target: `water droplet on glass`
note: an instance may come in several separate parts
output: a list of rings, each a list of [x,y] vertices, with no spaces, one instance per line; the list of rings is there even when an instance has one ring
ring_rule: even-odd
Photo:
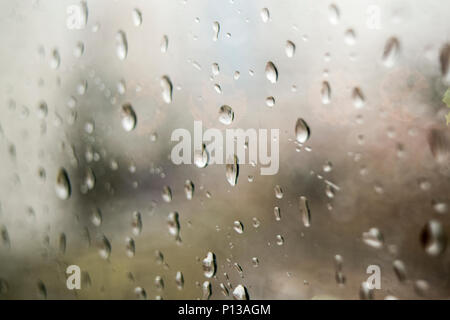
[[[49,64],[52,69],[57,69],[59,67],[61,58],[60,57],[59,51],[56,49],[54,49],[51,54],[50,59],[50,60]]]
[[[432,256],[437,256],[444,252],[446,248],[447,242],[447,237],[444,229],[442,225],[439,221],[435,220],[429,220],[423,228],[420,237],[422,245],[426,253]]]
[[[219,120],[222,124],[226,125],[230,125],[233,121],[234,117],[234,113],[231,107],[227,105],[224,105],[220,107],[219,112]]]
[[[246,288],[240,284],[236,286],[232,294],[235,300],[248,300],[248,294]]]
[[[273,107],[275,105],[275,101],[274,97],[270,96],[271,97],[267,97],[266,100],[266,105],[269,107]]]
[[[352,96],[354,107],[358,109],[363,107],[365,103],[365,99],[363,94],[360,88],[356,87],[353,89]]]
[[[208,281],[204,281],[202,285],[202,299],[205,300],[209,300],[212,291],[211,287],[211,283]]]
[[[448,85],[450,85],[450,44],[448,43],[441,48],[439,59],[440,61],[440,67],[442,75],[444,82]]]
[[[199,168],[203,168],[207,166],[209,160],[209,156],[207,151],[206,148],[205,144],[202,144],[202,149],[200,150],[195,150],[194,155],[194,161],[195,165]]]
[[[243,224],[239,221],[234,221],[233,229],[237,232],[235,233],[242,234],[244,230]]]
[[[184,185],[184,189],[186,197],[188,200],[192,200],[194,192],[194,188],[195,189],[194,185],[191,180],[186,180]]]
[[[111,253],[111,245],[108,239],[103,235],[100,240],[99,245],[99,253],[100,257],[106,260],[107,259],[108,259]]]
[[[345,33],[345,42],[349,45],[354,45],[356,41],[356,35],[354,30],[352,29],[348,29]]]
[[[170,212],[167,219],[167,226],[168,224],[169,233],[173,236],[178,240],[179,238],[180,227],[179,220],[179,216],[177,212]]]
[[[278,199],[282,199],[283,197],[283,193],[282,188],[278,185],[276,185],[274,189],[275,195],[276,198]]]
[[[268,8],[264,8],[262,9],[261,10],[260,15],[263,22],[266,23],[268,22],[270,18],[270,14]]]
[[[181,271],[177,271],[175,278],[175,282],[177,286],[178,289],[181,290],[183,289],[184,285],[184,277],[182,272]]]
[[[132,233],[136,236],[140,235],[142,231],[142,217],[139,211],[134,211],[132,215],[132,221],[131,225],[132,229]]]
[[[93,225],[97,227],[101,225],[102,221],[102,215],[100,209],[96,208],[95,207],[92,211],[91,216],[91,221]]]
[[[363,232],[362,237],[364,243],[374,248],[378,249],[384,246],[384,239],[382,233],[376,228],[372,228],[367,232]]]
[[[77,42],[73,51],[73,55],[77,58],[79,58],[83,55],[84,51],[84,43],[80,41],[81,42]]]
[[[171,190],[169,186],[165,186],[163,187],[162,196],[163,200],[168,203],[172,201],[172,194]]]
[[[136,287],[134,290],[134,292],[138,299],[145,300],[146,300],[147,296],[147,294],[144,288],[140,287]]]
[[[287,57],[292,58],[294,56],[296,47],[294,43],[292,41],[288,40],[287,42],[286,40],[285,52],[287,56]]]
[[[231,163],[226,164],[226,178],[228,182],[231,186],[235,186],[237,183],[239,172],[239,167],[238,160],[236,155],[234,155],[233,159],[233,163],[229,164]]]
[[[172,101],[172,94],[173,88],[172,83],[169,77],[167,76],[163,76],[160,81],[160,85],[162,89],[162,97],[164,102],[168,104],[170,104]]]
[[[394,271],[399,281],[402,282],[406,280],[406,268],[404,263],[400,260],[395,260],[393,263],[393,265]]]
[[[305,227],[310,227],[311,223],[311,215],[308,203],[308,199],[306,197],[302,196],[300,196],[299,201],[299,211],[302,218],[303,223]]]
[[[218,38],[220,31],[220,26],[219,22],[215,21],[216,22],[213,22],[212,28],[214,33],[213,36],[213,41],[217,41],[218,39]]]
[[[126,255],[130,258],[134,257],[135,255],[135,242],[132,238],[128,237],[125,239],[126,245]]]
[[[140,10],[136,8],[132,10],[132,20],[134,25],[136,26],[140,26],[142,23],[142,14]]]
[[[308,125],[302,118],[298,118],[295,127],[295,131],[296,139],[298,142],[303,144],[304,143],[309,139],[310,135],[310,129]]]
[[[124,130],[128,132],[132,131],[135,127],[136,126],[137,118],[135,112],[133,108],[130,103],[126,103],[122,106],[121,110],[121,114],[120,112],[122,126]]]
[[[91,168],[87,168],[85,174],[84,180],[84,184],[87,188],[88,190],[92,190],[95,186],[96,178],[94,173],[92,169]]]
[[[162,39],[161,40],[160,49],[162,53],[166,53],[168,49],[169,40],[167,35],[163,35]]]
[[[339,22],[340,16],[340,12],[338,8],[335,4],[331,4],[329,7],[329,19],[330,23],[335,24],[336,24]]]
[[[267,62],[265,69],[266,78],[272,83],[276,83],[278,79],[278,72],[276,67],[273,62],[269,61],[270,62]]]
[[[128,45],[126,35],[124,31],[120,30],[119,30],[116,35],[116,51],[117,57],[121,60],[125,60],[126,56],[127,58],[128,49]]]
[[[214,275],[216,271],[216,259],[214,253],[210,252],[209,251],[204,259],[203,258],[202,265],[203,270],[205,278],[212,278]]]
[[[321,92],[321,96],[322,104],[329,104],[331,101],[331,88],[329,83],[327,82],[329,81],[323,81],[322,84]]]
[[[359,292],[361,301],[362,300],[373,300],[374,298],[374,294],[373,290],[368,282],[362,282],[360,288],[360,292]]]
[[[277,235],[276,237],[276,241],[277,245],[282,246],[284,243],[284,239],[281,235]]]
[[[64,168],[60,168],[57,174],[56,183],[55,188],[57,196],[61,199],[64,200],[69,198],[71,194],[71,186],[69,178],[67,173],[65,169]]]
[[[399,41],[394,37],[390,37],[387,41],[385,45],[382,57],[383,62],[386,67],[392,67],[396,62],[398,55],[399,55],[400,47]]]
[[[219,75],[220,69],[219,70],[219,65],[217,63],[213,63],[211,69],[212,67],[212,74],[215,76]]]

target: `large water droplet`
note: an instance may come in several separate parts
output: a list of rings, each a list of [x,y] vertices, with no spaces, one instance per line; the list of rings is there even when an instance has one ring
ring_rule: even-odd
[[[276,67],[273,62],[269,61],[270,62],[267,62],[265,69],[266,78],[272,83],[276,83],[278,79],[278,72]]]
[[[132,131],[135,127],[136,126],[137,118],[133,108],[130,103],[126,103],[122,106],[121,113],[121,121],[123,129],[128,132]]]
[[[230,125],[233,121],[234,117],[234,113],[231,107],[227,105],[224,105],[220,107],[219,112],[219,120],[222,124],[226,125]]]
[[[309,139],[310,135],[310,129],[306,122],[301,118],[298,118],[295,127],[295,131],[296,139],[298,142],[303,144],[304,143]]]
[[[239,284],[238,284],[233,291],[233,295],[234,299],[239,300],[248,300],[248,294],[246,289],[243,285]]]
[[[71,194],[71,186],[69,178],[67,173],[65,169],[64,168],[60,168],[57,174],[55,189],[57,195],[60,199],[64,200],[69,198]]]

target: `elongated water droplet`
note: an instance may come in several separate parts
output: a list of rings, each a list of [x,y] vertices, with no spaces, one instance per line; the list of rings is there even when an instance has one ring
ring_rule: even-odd
[[[374,298],[374,294],[373,290],[368,282],[362,282],[361,286],[360,287],[360,292],[359,292],[361,301],[362,300],[373,300]]]
[[[275,206],[274,209],[274,214],[276,221],[280,221],[281,219],[281,215],[280,208],[277,206]]]
[[[179,238],[180,225],[179,222],[179,216],[177,212],[170,212],[167,219],[167,226],[168,224],[169,233],[177,239]]]
[[[181,290],[183,289],[184,285],[184,277],[182,272],[181,271],[177,271],[175,278],[175,282],[177,286],[178,289]]]
[[[259,266],[259,259],[256,257],[252,257],[252,263],[254,268],[255,266],[255,268]]]
[[[214,253],[210,252],[209,251],[204,259],[203,258],[202,265],[203,270],[205,278],[212,278],[214,275],[216,271],[216,258]]]
[[[260,15],[263,22],[265,23],[269,22],[270,17],[270,13],[268,9],[269,8],[265,8],[261,9]]]
[[[240,284],[236,286],[232,293],[235,300],[248,300],[248,294],[246,288],[242,285]]]
[[[327,82],[329,81],[323,81],[322,83],[321,94],[322,104],[329,104],[331,101],[331,88],[329,83]]]
[[[140,26],[142,23],[142,14],[140,10],[136,8],[132,10],[132,20],[134,25],[136,26]]]
[[[404,282],[406,279],[406,268],[404,263],[400,260],[395,260],[393,263],[393,265],[394,271],[397,277],[400,282]]]
[[[136,287],[134,290],[134,292],[137,298],[141,300],[146,300],[147,298],[147,294],[144,288],[140,287]]]
[[[127,237],[125,240],[126,244],[126,255],[130,258],[134,257],[135,255],[135,242],[131,237]]]
[[[349,45],[354,45],[356,41],[356,34],[354,30],[352,29],[348,29],[345,33],[345,42]]]
[[[192,200],[194,192],[194,188],[195,189],[194,185],[191,180],[186,180],[184,185],[184,189],[186,197],[188,200]]]
[[[162,97],[164,102],[168,104],[170,104],[172,101],[172,94],[173,88],[172,83],[169,77],[167,76],[163,76],[160,81],[160,83],[162,90]]]
[[[329,19],[330,23],[335,24],[336,24],[339,22],[340,16],[340,12],[338,8],[335,4],[331,4],[329,7]]]
[[[386,67],[392,67],[396,62],[398,55],[399,55],[400,47],[399,41],[394,37],[390,37],[387,41],[385,45],[382,57],[383,62]]]
[[[132,232],[135,236],[139,236],[141,234],[142,230],[142,217],[140,212],[136,211],[134,211],[132,215],[132,222],[131,224],[132,228]]]
[[[161,40],[160,49],[162,53],[166,53],[168,49],[169,40],[167,35],[163,35],[162,39]]]
[[[163,187],[162,196],[163,200],[168,203],[172,201],[172,192],[170,187],[169,186],[165,186]]]
[[[266,78],[272,83],[276,83],[278,79],[278,72],[276,67],[273,62],[269,61],[270,62],[267,62],[265,69]]]
[[[218,39],[218,38],[220,31],[220,26],[219,22],[215,21],[214,23],[213,21],[212,28],[214,33],[213,34],[213,41],[217,41]]]
[[[156,276],[154,282],[157,289],[160,290],[164,289],[164,281],[162,277],[160,276]]]
[[[91,216],[91,221],[93,225],[97,227],[101,225],[102,221],[102,215],[100,209],[96,208],[95,207],[92,211]]]
[[[220,107],[219,112],[219,120],[222,124],[226,125],[230,125],[233,121],[234,117],[234,113],[231,107],[227,105],[224,105]]]
[[[212,70],[212,74],[215,76],[219,75],[220,71],[219,65],[217,63],[213,63],[211,68]]]
[[[75,45],[74,51],[73,49],[73,54],[76,58],[80,58],[83,55],[84,51],[84,43],[80,41]]]
[[[95,175],[92,169],[87,167],[84,179],[84,183],[88,190],[92,190],[95,187],[96,179]]]
[[[69,178],[67,173],[65,169],[64,168],[60,168],[57,174],[56,183],[55,188],[57,196],[61,199],[64,200],[69,198],[71,194],[71,186]]]
[[[4,226],[2,226],[0,230],[0,234],[2,242],[3,245],[9,249],[11,246],[9,234],[7,228]]]
[[[292,41],[288,40],[287,42],[286,40],[285,52],[287,56],[287,57],[292,58],[294,56],[296,47],[294,43]]]
[[[61,59],[60,56],[58,49],[53,49],[50,57],[50,61],[49,64],[52,69],[56,69],[59,67]]]
[[[284,243],[284,239],[281,235],[277,235],[276,237],[276,241],[277,245],[282,246]]]
[[[210,297],[212,292],[211,285],[212,284],[208,281],[204,281],[202,285],[202,299],[205,300],[209,300]]]
[[[128,45],[126,35],[124,31],[120,30],[119,30],[116,35],[116,51],[117,57],[121,60],[125,60],[127,56],[128,50]]]
[[[219,283],[221,284],[219,285],[221,289],[222,294],[226,297],[230,296],[229,295],[229,292],[225,285],[223,283]]]
[[[229,164],[231,163],[226,164],[226,178],[228,182],[231,186],[235,186],[237,183],[239,172],[239,168],[238,159],[236,155],[234,155],[233,159],[233,163]]]
[[[450,85],[450,44],[448,43],[441,48],[439,60],[440,60],[440,67],[444,82]]]
[[[308,199],[306,197],[302,196],[300,196],[299,201],[299,211],[302,218],[303,223],[305,227],[310,227],[311,223],[311,215],[308,203]]]
[[[310,135],[310,129],[308,125],[302,118],[298,118],[295,127],[295,131],[296,139],[298,142],[303,144],[304,143],[309,139]]]
[[[364,232],[362,236],[364,243],[374,248],[378,249],[384,246],[384,239],[382,234],[379,229],[375,228],[371,228],[368,232]]]
[[[47,289],[44,283],[40,280],[39,280],[37,284],[37,292],[38,296],[42,299],[47,299]]]
[[[59,251],[61,254],[65,254],[66,250],[67,241],[65,233],[61,233],[59,237]]]
[[[423,228],[420,236],[422,245],[426,253],[432,256],[437,256],[444,252],[446,248],[447,242],[447,237],[445,233],[444,229],[442,225],[439,221],[435,220],[429,220]]]
[[[121,110],[121,114],[120,112],[122,126],[124,130],[128,132],[132,131],[135,127],[137,122],[137,118],[135,112],[133,108],[130,103],[126,103],[122,106]]]
[[[108,259],[111,253],[111,245],[108,239],[107,239],[105,235],[101,236],[99,244],[99,253],[100,257],[106,260],[107,259]]]

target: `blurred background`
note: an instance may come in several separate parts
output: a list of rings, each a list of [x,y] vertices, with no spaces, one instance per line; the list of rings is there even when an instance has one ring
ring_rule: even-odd
[[[75,1],[4,0],[0,2],[0,69],[0,299],[234,299],[243,285],[250,299],[447,299],[450,295],[450,250],[446,247],[450,226],[448,205],[450,200],[450,132],[445,117],[449,110],[442,99],[450,83],[450,1],[425,2],[401,0],[308,1],[178,0],[171,1],[117,0]],[[276,175],[260,176],[260,165],[241,164],[235,187],[226,180],[226,165],[174,165],[170,159],[172,131],[180,127],[192,131],[194,120],[202,120],[204,128],[279,129],[280,170]],[[81,290],[67,290],[66,267],[77,264],[82,271]],[[381,289],[368,290],[362,283],[371,275],[365,271],[370,264],[381,267]],[[296,121],[303,118],[311,132],[306,143],[296,142]],[[235,118],[228,127],[218,120],[221,105],[231,106]],[[307,197],[311,220],[309,228],[303,223],[301,197]],[[265,67],[270,60],[279,74],[275,84],[268,80]],[[217,268],[213,277],[205,261],[209,252],[213,253]],[[170,212],[178,212],[178,222]]]

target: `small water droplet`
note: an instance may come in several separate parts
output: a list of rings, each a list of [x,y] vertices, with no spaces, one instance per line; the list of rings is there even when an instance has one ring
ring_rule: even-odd
[[[217,41],[218,39],[218,38],[220,31],[220,26],[219,22],[215,21],[216,22],[213,22],[212,28],[214,33],[213,36],[213,41]]]
[[[322,104],[329,104],[331,101],[331,89],[330,85],[328,81],[323,81],[322,83],[321,94]]]
[[[202,264],[203,271],[206,278],[211,278],[215,275],[216,269],[216,258],[213,252],[208,252],[205,258],[203,259]]]
[[[233,229],[237,232],[235,233],[242,234],[244,230],[243,224],[239,221],[234,221]]]
[[[226,178],[228,182],[231,186],[235,186],[237,183],[239,172],[239,168],[238,159],[236,155],[234,155],[233,159],[233,163],[230,163],[226,164]]]
[[[170,203],[172,200],[172,194],[171,190],[169,186],[164,186],[162,193],[162,197],[165,202]]]
[[[57,69],[60,65],[61,60],[60,55],[58,49],[53,49],[50,57],[50,61],[49,64],[52,69]]]
[[[363,94],[360,88],[356,87],[355,87],[352,92],[352,97],[354,106],[358,109],[363,107],[365,103],[365,99]]]
[[[345,37],[345,42],[349,45],[354,45],[356,41],[356,34],[354,30],[352,29],[348,29],[345,33],[344,39]]]
[[[194,186],[193,182],[189,180],[186,180],[184,185],[184,189],[186,197],[188,200],[192,200],[194,192],[195,187]]]
[[[281,215],[280,208],[277,206],[275,206],[274,209],[274,213],[276,221],[280,221],[281,219]]]
[[[162,89],[162,97],[164,102],[168,104],[170,104],[172,101],[172,94],[173,88],[172,83],[169,77],[167,76],[163,76],[160,81],[160,85]]]
[[[99,244],[99,253],[100,257],[106,260],[108,259],[111,253],[111,245],[108,239],[104,236],[105,235],[101,236]]]
[[[128,47],[127,38],[125,32],[121,30],[119,30],[116,35],[116,51],[117,57],[121,60],[125,60],[127,56],[128,51]]]
[[[267,97],[266,100],[266,105],[271,108],[275,105],[275,101],[274,97],[270,96],[271,97]]]
[[[132,221],[131,225],[132,229],[132,233],[136,236],[138,236],[141,234],[142,230],[142,217],[139,211],[134,211],[132,215]]]
[[[383,64],[387,67],[392,67],[396,62],[400,49],[400,45],[398,39],[394,37],[390,37],[387,41],[385,45],[382,57]]]
[[[278,185],[276,185],[274,189],[275,195],[276,198],[278,199],[282,199],[283,197],[283,192],[282,188]]]
[[[182,272],[181,271],[177,271],[175,278],[175,282],[177,286],[178,289],[181,290],[183,289],[184,285],[184,277]]]
[[[60,168],[57,174],[55,189],[57,195],[60,199],[65,200],[69,198],[71,194],[71,186],[69,178],[67,173],[65,169],[64,168]]]
[[[134,25],[136,26],[140,26],[142,23],[142,14],[140,10],[136,8],[132,10],[132,20]]]
[[[286,40],[285,52],[287,56],[287,57],[292,58],[294,56],[296,47],[294,43],[292,41],[288,40],[287,42]]]
[[[179,216],[177,212],[170,212],[167,219],[167,226],[168,224],[169,233],[173,236],[178,240],[179,238],[180,227],[179,220]]]
[[[243,286],[240,284],[238,284],[233,291],[233,293],[232,293],[235,300],[248,300],[248,296],[247,289]]]
[[[378,249],[384,246],[384,238],[382,234],[379,229],[375,228],[371,228],[368,232],[363,232],[362,237],[364,243],[374,248]]]
[[[270,62],[267,62],[265,69],[266,78],[272,83],[276,83],[278,79],[278,72],[276,67],[273,62],[269,61]]]
[[[91,216],[91,221],[94,226],[99,227],[101,225],[102,221],[102,215],[100,209],[96,208],[95,207],[92,211]]]
[[[374,294],[373,290],[369,284],[370,283],[364,282],[362,282],[360,288],[360,292],[359,292],[361,301],[362,300],[373,300],[374,298]]]
[[[127,237],[125,240],[126,244],[126,255],[130,258],[134,257],[135,255],[135,242],[131,237]]]
[[[212,70],[212,74],[215,76],[219,75],[220,71],[219,65],[217,63],[213,63],[211,68]]]
[[[203,168],[207,166],[209,160],[209,156],[207,151],[206,148],[205,144],[202,144],[202,149],[200,150],[195,150],[194,155],[194,161],[195,165],[199,168]]]
[[[335,4],[331,4],[329,7],[329,19],[330,23],[335,24],[336,24],[339,22],[340,16],[340,12],[338,8]]]
[[[212,284],[208,281],[204,281],[202,285],[202,299],[205,300],[209,300],[210,297],[212,292],[211,285]]]
[[[167,35],[163,35],[162,39],[161,40],[160,49],[162,53],[166,53],[168,49],[169,40]]]
[[[406,279],[406,268],[404,263],[400,260],[395,260],[393,263],[393,265],[394,271],[397,277],[400,282],[404,282]]]
[[[300,196],[299,201],[299,211],[302,218],[303,223],[305,227],[310,227],[311,223],[311,215],[308,203],[308,199],[306,197],[302,196]]]
[[[126,103],[122,106],[120,116],[121,114],[121,121],[123,129],[128,132],[132,131],[135,127],[136,126],[137,118],[133,108],[130,103]]]
[[[284,239],[281,235],[277,235],[276,237],[276,241],[277,245],[282,246],[284,243]]]

